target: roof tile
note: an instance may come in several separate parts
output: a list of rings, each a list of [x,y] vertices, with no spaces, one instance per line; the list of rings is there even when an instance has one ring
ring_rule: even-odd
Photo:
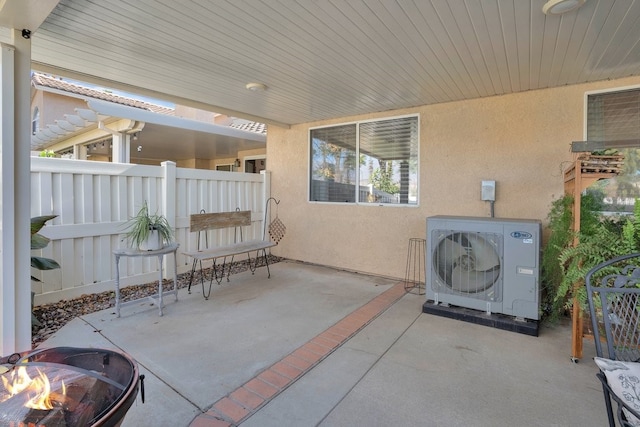
[[[39,73],[33,73],[32,78],[32,84],[36,87],[40,86],[88,97],[107,101],[136,108],[139,108],[161,114],[172,115],[175,113],[173,108],[163,106],[115,94],[109,92],[75,84],[55,77]]]
[[[248,131],[266,135],[267,131],[265,123],[251,122],[243,122],[241,123],[233,123],[228,126],[236,129]]]

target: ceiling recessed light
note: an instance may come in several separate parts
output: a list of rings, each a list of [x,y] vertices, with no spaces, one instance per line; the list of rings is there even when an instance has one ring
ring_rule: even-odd
[[[264,84],[262,83],[258,83],[252,82],[254,83],[248,83],[245,87],[247,88],[246,89],[257,92],[266,90],[267,88],[268,87]]]
[[[566,13],[574,10],[578,8],[584,4],[586,0],[548,0],[543,6],[542,10],[544,14],[551,15],[556,15]]]

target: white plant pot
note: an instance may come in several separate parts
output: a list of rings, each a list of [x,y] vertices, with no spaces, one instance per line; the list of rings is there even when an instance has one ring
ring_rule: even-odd
[[[140,250],[147,251],[159,250],[163,247],[163,243],[160,234],[157,230],[150,230],[150,234],[146,241],[141,243]]]

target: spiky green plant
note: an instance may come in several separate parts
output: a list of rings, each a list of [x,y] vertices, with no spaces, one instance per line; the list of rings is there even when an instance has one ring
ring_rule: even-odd
[[[127,231],[126,236],[132,247],[139,248],[148,238],[152,230],[158,231],[163,243],[169,243],[173,238],[173,231],[167,219],[163,215],[155,214],[150,214],[147,201],[145,201],[137,214],[126,223],[126,227]]]

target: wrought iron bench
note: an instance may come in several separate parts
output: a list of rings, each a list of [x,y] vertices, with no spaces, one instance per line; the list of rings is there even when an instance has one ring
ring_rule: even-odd
[[[231,270],[235,255],[247,254],[249,268],[253,275],[258,266],[258,261],[262,257],[267,268],[268,278],[270,278],[269,264],[267,254],[267,249],[277,245],[284,235],[285,227],[277,216],[269,225],[269,234],[263,232],[263,239],[257,240],[243,241],[243,227],[251,225],[251,211],[237,211],[214,213],[202,213],[190,215],[190,232],[198,232],[197,241],[197,250],[183,252],[183,254],[193,259],[188,288],[188,293],[191,293],[191,286],[199,265],[201,283],[204,298],[209,299],[214,278],[219,285],[222,281],[226,272],[227,282],[230,278]],[[234,243],[230,245],[209,247],[206,231],[224,228],[234,228]],[[211,269],[208,292],[205,293],[203,261],[211,260],[213,264]],[[265,209],[264,225],[266,224],[269,202],[273,200],[276,204],[280,204],[278,200],[270,198]],[[224,259],[221,266],[217,263],[220,258]],[[256,255],[253,261],[251,255],[255,251]]]
[[[596,375],[602,384],[609,425],[616,427],[616,418],[621,426],[640,426],[640,362],[640,318],[640,252],[617,257],[596,266],[587,273],[586,278],[587,297],[592,324],[597,357],[594,359],[600,370]],[[616,413],[614,417],[612,399],[616,406]]]

